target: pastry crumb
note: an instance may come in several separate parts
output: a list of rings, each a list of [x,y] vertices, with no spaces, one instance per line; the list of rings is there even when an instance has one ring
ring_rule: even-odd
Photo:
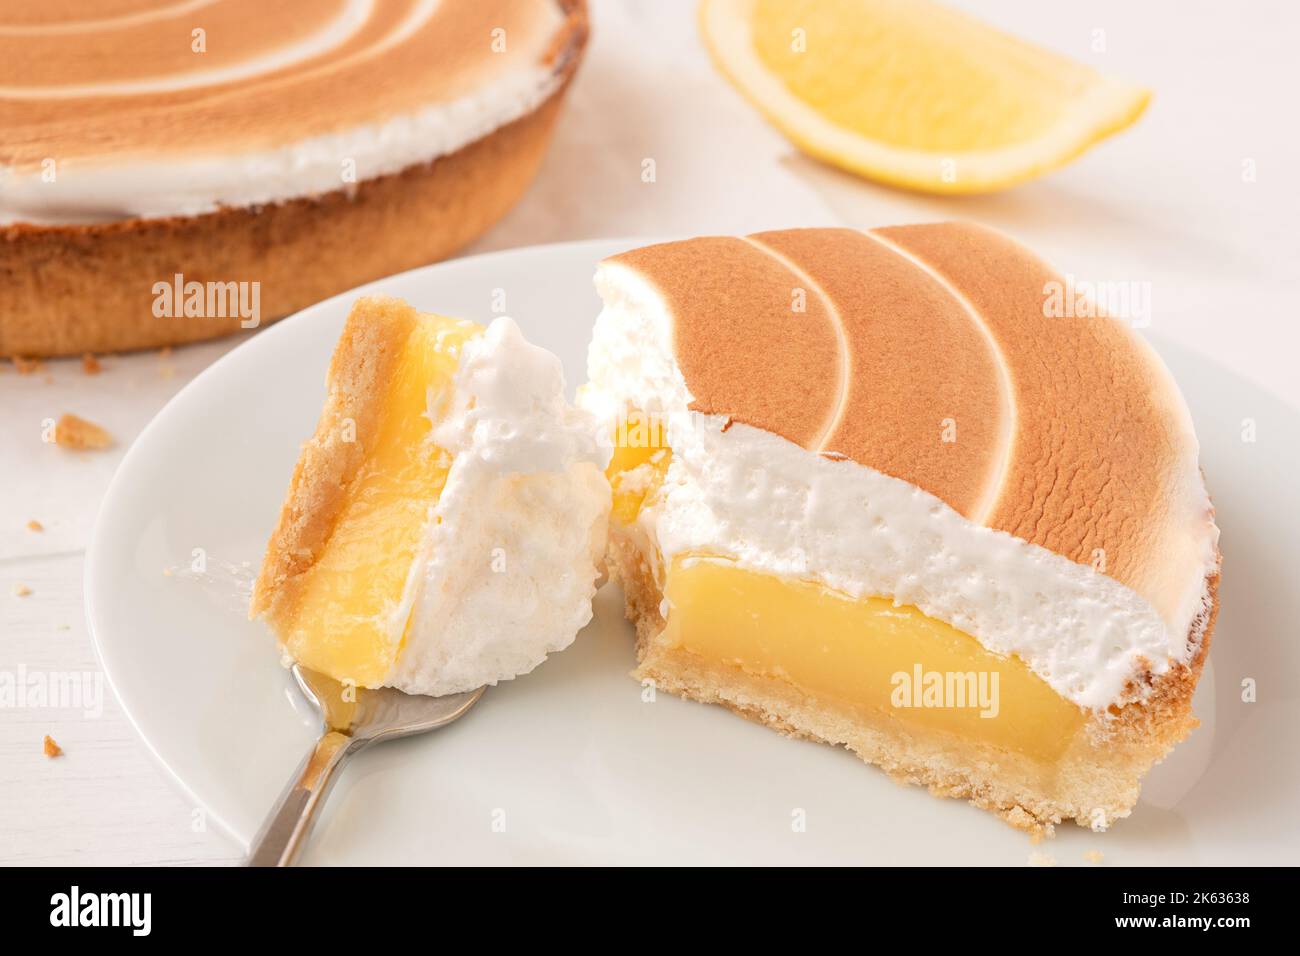
[[[27,529],[36,532],[42,532],[45,530],[42,523],[35,519],[30,519],[26,525]]]
[[[1100,864],[1104,857],[1102,852],[1098,850],[1088,850],[1083,855],[1084,860],[1093,864]]]
[[[105,449],[113,444],[112,435],[99,425],[66,412],[56,423],[54,436],[56,444],[64,447],[78,449]]]
[[[1030,866],[1041,867],[1053,867],[1057,865],[1057,861],[1053,856],[1040,852],[1036,851],[1031,853],[1028,862]]]
[[[26,375],[34,374],[43,368],[43,364],[39,359],[31,358],[27,358],[15,355],[10,358],[16,370],[21,374]]]
[[[84,374],[89,375],[98,375],[102,370],[102,366],[99,360],[93,353],[88,352],[82,355],[82,369]]]
[[[45,735],[43,741],[43,749],[44,755],[48,758],[53,758],[63,756],[64,752],[51,736]]]
[[[30,587],[23,583],[16,583],[13,587],[13,592],[16,597],[25,597],[34,593]]]

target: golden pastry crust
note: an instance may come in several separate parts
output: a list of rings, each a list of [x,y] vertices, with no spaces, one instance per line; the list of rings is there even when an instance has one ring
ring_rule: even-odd
[[[352,308],[335,349],[327,375],[327,396],[315,433],[302,447],[275,530],[271,535],[251,599],[250,618],[268,614],[273,620],[281,617],[279,603],[289,581],[313,566],[329,539],[353,479],[369,453],[367,442],[378,433],[385,392],[401,353],[419,318],[417,311],[401,299],[374,295],[360,298]]]
[[[54,432],[54,442],[63,447],[81,450],[101,450],[109,447],[114,443],[111,434],[100,425],[70,413],[65,413],[56,422]]]
[[[582,0],[565,0],[566,21],[549,50],[562,79],[556,90],[534,111],[451,154],[327,194],[256,207],[227,208],[202,216],[140,219],[89,225],[39,226],[21,223],[0,227],[0,356],[47,356],[142,349],[212,338],[240,331],[240,316],[155,317],[153,285],[174,280],[260,283],[261,323],[266,324],[339,292],[385,276],[445,258],[481,235],[513,206],[536,174],[587,38],[586,6]]]

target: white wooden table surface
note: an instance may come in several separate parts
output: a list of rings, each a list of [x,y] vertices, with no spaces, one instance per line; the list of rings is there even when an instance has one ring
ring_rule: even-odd
[[[964,217],[1004,227],[1080,278],[1150,282],[1153,331],[1207,354],[1299,406],[1300,384],[1294,372],[1300,312],[1300,143],[1291,120],[1300,74],[1292,47],[1300,22],[1295,5],[1285,2],[1096,2],[1085,5],[1042,4],[1028,0],[969,0],[963,4],[1003,27],[1156,89],[1156,100],[1139,126],[1047,179],[999,196],[944,200],[903,194],[861,182],[801,157],[759,119],[714,72],[697,41],[692,3],[595,0],[592,46],[540,179],[521,205],[470,252],[585,237],[729,233],[792,225],[874,224]],[[102,679],[83,617],[81,578],[84,552],[98,502],[126,446],[171,395],[234,341],[106,360],[101,375],[85,376],[78,362],[52,362],[30,376],[0,367],[0,673],[89,674],[87,687]],[[61,864],[223,863],[236,861],[241,849],[200,825],[201,814],[167,781],[105,687],[100,712],[0,705],[0,863]],[[107,453],[74,453],[41,442],[42,422],[69,410],[109,427],[119,444]],[[52,735],[67,753],[57,760],[42,756],[42,736]],[[656,182],[640,181],[644,158],[656,159]],[[42,522],[45,532],[27,530],[30,518]]]

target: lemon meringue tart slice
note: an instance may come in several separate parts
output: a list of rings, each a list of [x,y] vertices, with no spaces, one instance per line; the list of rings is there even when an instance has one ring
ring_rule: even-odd
[[[373,296],[358,300],[348,318],[329,368],[327,398],[314,435],[304,446],[254,589],[250,614],[267,619],[288,657],[344,682],[432,695],[461,692],[526,673],[571,641],[588,620],[604,547],[610,494],[604,471],[610,452],[595,418],[567,404],[559,359],[524,340],[516,324],[503,316],[487,327],[419,312],[400,300]]]
[[[1040,832],[1068,819],[1100,830],[1132,811],[1143,775],[1195,726],[1190,703],[1210,641],[1219,571],[1218,532],[1198,464],[1198,447],[1185,403],[1160,359],[1125,322],[1084,309],[1054,315],[1052,291],[1065,281],[1033,254],[1001,234],[969,224],[949,223],[872,230],[814,229],[695,239],[643,248],[607,259],[596,273],[602,299],[581,402],[606,421],[616,445],[609,471],[614,496],[608,561],[637,630],[638,678],[663,690],[724,706],[784,733],[843,745],[896,778],[991,809],[1016,826]]]

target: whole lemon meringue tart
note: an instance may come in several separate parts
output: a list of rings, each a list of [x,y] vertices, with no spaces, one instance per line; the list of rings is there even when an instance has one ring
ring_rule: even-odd
[[[132,0],[89,9],[73,4],[0,4],[0,222],[0,356],[38,356],[134,349],[203,339],[259,325],[366,281],[443,258],[480,235],[517,201],[538,168],[567,87],[581,59],[587,36],[586,0],[222,0],[163,5]]]

